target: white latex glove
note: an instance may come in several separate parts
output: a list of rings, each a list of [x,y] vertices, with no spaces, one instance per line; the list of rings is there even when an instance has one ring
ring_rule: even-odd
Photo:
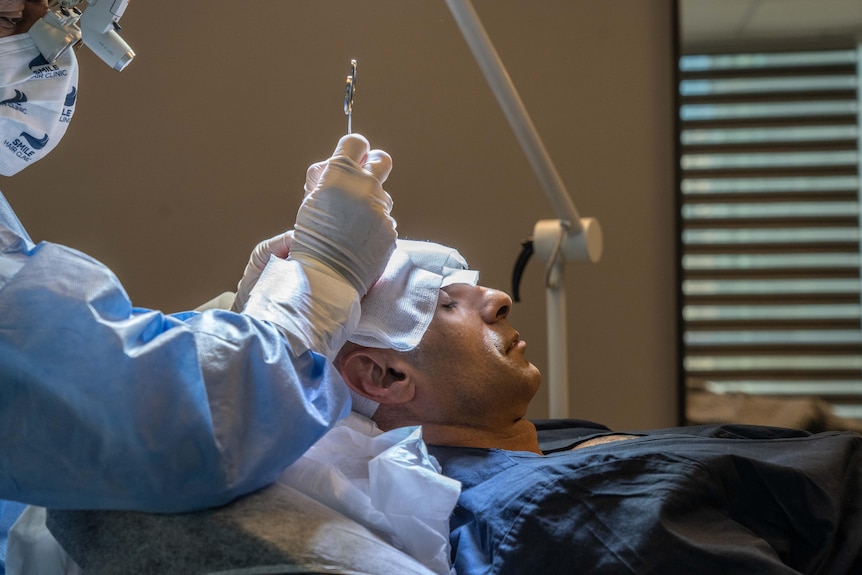
[[[392,168],[391,156],[380,150],[371,150],[368,141],[358,133],[341,137],[331,159],[312,165],[307,172],[305,197],[297,213],[294,236],[288,259],[316,268],[322,264],[347,279],[363,297],[382,273],[394,249],[397,235],[395,221],[390,215],[392,200],[382,187]]]
[[[296,355],[312,350],[332,360],[358,324],[361,313],[360,300],[382,273],[394,249],[396,240],[395,221],[389,216],[393,201],[382,187],[392,168],[391,158],[384,151],[372,150],[364,137],[354,134],[343,137],[330,160],[312,165],[307,171],[306,194],[297,214],[295,229],[289,246],[282,245],[290,254],[283,260],[271,245],[260,246],[259,260],[253,253],[249,281],[255,284],[242,308],[243,313],[278,326]],[[251,278],[257,274],[261,263],[265,266],[254,282]],[[267,249],[274,250],[265,262]]]
[[[284,259],[288,257],[293,236],[293,229],[258,243],[252,252],[242,277],[237,286],[236,295],[231,310],[239,312],[244,310],[249,294],[272,256]]]

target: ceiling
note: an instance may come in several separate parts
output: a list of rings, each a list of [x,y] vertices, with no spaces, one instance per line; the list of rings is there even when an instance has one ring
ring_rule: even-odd
[[[680,11],[681,41],[684,47],[748,43],[752,44],[794,40],[808,43],[817,42],[827,42],[837,37],[862,37],[862,0],[679,0]]]

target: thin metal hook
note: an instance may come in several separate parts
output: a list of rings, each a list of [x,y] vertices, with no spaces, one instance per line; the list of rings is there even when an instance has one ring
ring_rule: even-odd
[[[348,119],[347,133],[352,134],[352,113],[356,88],[357,68],[357,61],[353,58],[350,63],[350,71],[346,79],[346,83],[344,101],[344,112]]]

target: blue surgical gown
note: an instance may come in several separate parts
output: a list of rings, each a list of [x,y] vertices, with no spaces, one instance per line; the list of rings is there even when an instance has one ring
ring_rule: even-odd
[[[339,374],[323,356],[310,352],[294,354],[282,333],[273,324],[240,314],[217,310],[170,315],[134,307],[115,275],[101,263],[75,250],[47,242],[34,244],[0,193],[0,498],[55,508],[131,509],[156,512],[181,512],[219,505],[270,483],[349,410],[349,396]]]

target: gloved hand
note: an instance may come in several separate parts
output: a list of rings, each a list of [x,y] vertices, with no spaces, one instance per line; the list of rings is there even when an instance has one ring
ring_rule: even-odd
[[[250,293],[270,259],[272,255],[284,259],[288,257],[293,236],[293,229],[258,243],[252,252],[242,277],[237,286],[235,299],[231,307],[232,311],[241,312],[244,308]]]
[[[341,138],[331,158],[327,161],[312,165],[307,172],[306,195],[297,213],[294,235],[288,258],[313,267],[321,263],[345,278],[356,290],[363,297],[382,273],[394,249],[397,236],[395,220],[390,216],[392,200],[382,187],[392,168],[391,156],[380,150],[371,150],[368,142],[362,135],[352,134]]]

